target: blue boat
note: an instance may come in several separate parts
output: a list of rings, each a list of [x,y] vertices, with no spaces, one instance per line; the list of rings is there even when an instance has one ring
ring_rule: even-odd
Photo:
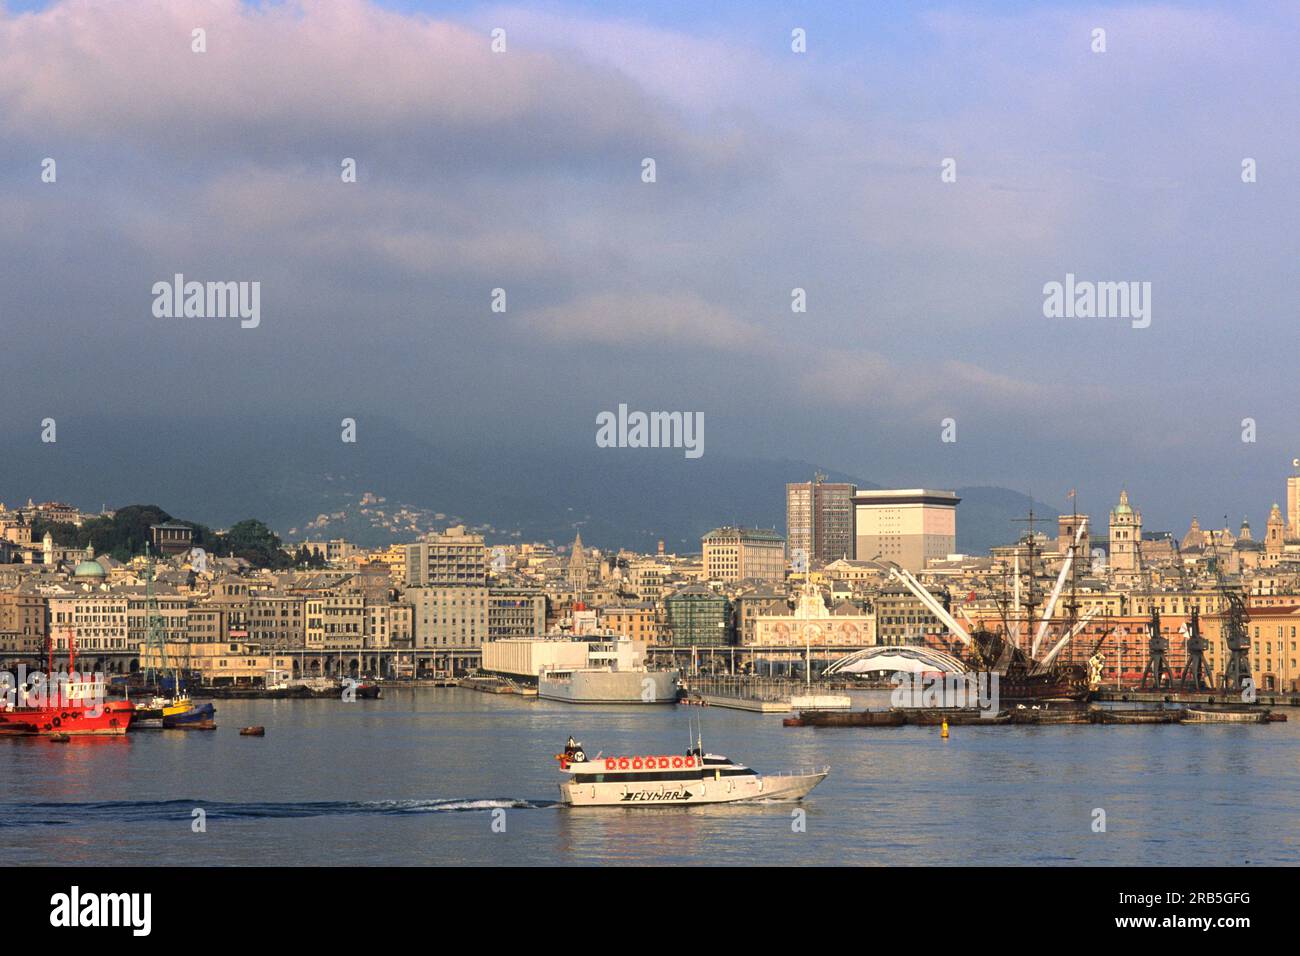
[[[191,729],[206,730],[215,729],[215,707],[211,702],[198,704],[179,714],[163,716],[163,729]]]

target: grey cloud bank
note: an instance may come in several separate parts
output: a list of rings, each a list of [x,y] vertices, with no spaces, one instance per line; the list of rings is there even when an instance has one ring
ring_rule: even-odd
[[[710,452],[789,454],[889,481],[921,471],[937,483],[1005,483],[1048,500],[1091,479],[1101,494],[1138,476],[1160,490],[1173,519],[1276,492],[1268,482],[1300,449],[1288,396],[1294,295],[1297,128],[1274,118],[1298,113],[1289,53],[1298,30],[1295,10],[1127,6],[982,17],[938,10],[917,13],[914,49],[838,46],[813,30],[806,59],[713,24],[696,31],[561,7],[547,15],[505,11],[511,52],[494,56],[477,10],[451,22],[347,0],[296,7],[208,3],[65,3],[0,21],[0,253],[10,265],[0,295],[8,344],[0,364],[14,395],[5,424],[58,417],[63,441],[87,391],[106,413],[128,418],[152,408],[161,392],[208,411],[253,417],[261,406],[390,413],[426,433],[481,434],[484,440],[590,441],[591,411],[612,394],[635,408],[691,408],[710,417]],[[276,315],[253,336],[222,335],[217,323],[157,322],[140,293],[175,272],[208,280],[256,276]],[[1159,290],[1160,316],[1138,335],[1125,322],[1049,323],[1042,314],[1044,282],[1070,272],[1092,279],[1140,278]],[[509,289],[511,311],[494,319],[486,306],[491,288]],[[1245,448],[1236,436],[1243,415],[1260,422],[1259,444]],[[1109,52],[1087,51],[1092,21],[1107,24]],[[938,422],[958,420],[962,440],[941,448]],[[358,183],[339,183],[341,157],[357,157]],[[194,24],[206,26],[208,53],[189,52]],[[808,289],[808,313],[790,313],[793,286]],[[1258,158],[1258,182],[1240,181],[1242,156]],[[957,157],[958,182],[939,182],[944,156]],[[58,160],[58,183],[41,183],[39,161]],[[642,157],[656,158],[657,183],[640,182]],[[1236,382],[1230,405],[1204,381]]]

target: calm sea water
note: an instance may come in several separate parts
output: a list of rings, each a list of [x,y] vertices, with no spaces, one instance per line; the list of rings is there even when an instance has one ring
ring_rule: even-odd
[[[1,738],[0,832],[7,864],[200,865],[314,864],[475,865],[508,864],[1047,864],[1285,864],[1300,861],[1300,712],[1290,722],[1260,726],[954,727],[945,742],[936,728],[783,728],[779,717],[709,708],[579,707],[450,689],[389,690],[380,701],[219,701],[216,732],[139,732],[120,739],[49,741]],[[687,747],[687,718],[703,720],[705,746],[767,772],[829,763],[832,774],[804,803],[649,809],[568,809],[556,806],[558,774],[552,756],[573,733],[591,753],[678,752]],[[240,738],[239,726],[265,724],[266,738]],[[206,812],[206,832],[192,832],[193,809]],[[1092,832],[1095,807],[1105,810],[1106,833]],[[794,808],[806,810],[805,831],[796,831]]]

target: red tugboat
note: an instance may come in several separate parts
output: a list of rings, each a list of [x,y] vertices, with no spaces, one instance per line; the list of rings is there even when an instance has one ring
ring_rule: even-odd
[[[70,635],[67,680],[60,681],[54,678],[52,639],[47,637],[48,673],[51,677],[49,692],[37,696],[40,702],[34,704],[27,701],[25,688],[16,688],[14,704],[0,696],[0,735],[36,735],[53,737],[103,735],[114,736],[126,734],[134,713],[134,705],[128,701],[110,701],[105,698],[103,681],[99,679],[76,680],[74,640]]]

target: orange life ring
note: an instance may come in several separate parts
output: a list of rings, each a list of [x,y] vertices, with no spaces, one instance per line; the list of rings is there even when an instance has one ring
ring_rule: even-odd
[[[694,767],[694,757],[685,757],[685,767],[690,768]]]
[[[605,769],[608,771],[617,769],[617,760],[614,758],[608,758],[605,762]]]
[[[661,769],[667,769],[669,766],[669,758],[665,757],[659,757],[658,760],[658,767]]]
[[[629,765],[629,759],[625,757],[619,759],[619,769],[623,770],[628,769]]]
[[[639,757],[632,758],[631,767],[634,770],[640,770],[642,767],[642,759]]]
[[[683,758],[679,757],[673,757],[672,760],[672,768],[681,768],[683,765]]]

